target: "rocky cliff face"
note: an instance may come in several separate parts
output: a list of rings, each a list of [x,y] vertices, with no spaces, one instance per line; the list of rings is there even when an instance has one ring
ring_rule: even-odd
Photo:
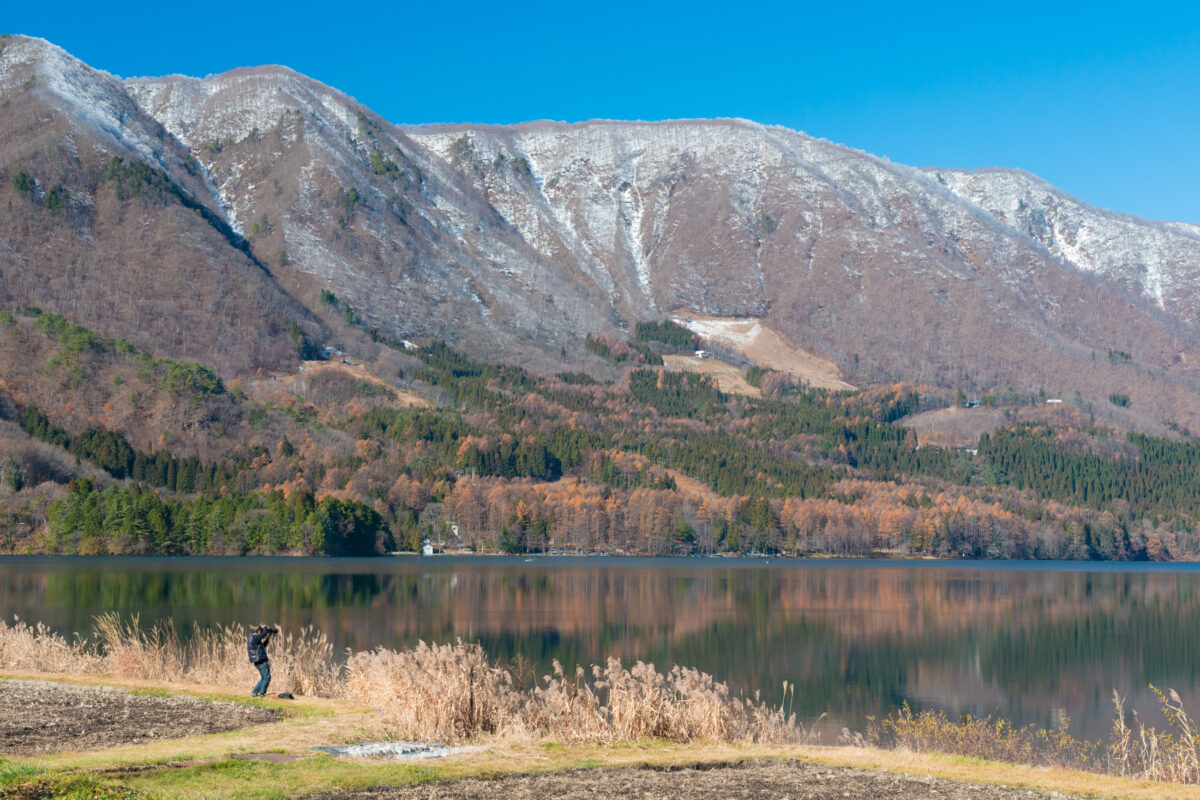
[[[971,390],[1047,391],[1155,426],[1200,417],[1192,385],[1199,381],[1200,227],[1151,222],[1095,209],[1022,172],[915,170],[790,130],[737,120],[397,128],[342,93],[280,67],[245,69],[203,79],[176,76],[119,81],[37,40],[10,38],[0,54],[0,164],[14,209],[4,220],[5,303],[42,302],[109,331],[131,324],[127,309],[151,272],[169,289],[136,315],[147,335],[166,339],[177,355],[218,356],[188,340],[184,329],[205,323],[180,306],[199,306],[214,321],[206,332],[240,355],[216,362],[235,369],[286,355],[280,332],[289,318],[316,325],[292,297],[316,309],[323,289],[336,293],[367,325],[398,339],[444,338],[477,355],[554,369],[579,365],[587,332],[618,334],[639,320],[676,314],[756,320],[787,344],[829,359],[856,383],[908,379]],[[154,168],[166,183],[135,198],[104,173],[113,156]],[[71,196],[65,213],[47,216],[45,193],[61,182]],[[1134,400],[1124,411],[1107,408],[1106,397],[1117,390]],[[24,169],[36,178],[33,191],[17,191],[12,177]]]

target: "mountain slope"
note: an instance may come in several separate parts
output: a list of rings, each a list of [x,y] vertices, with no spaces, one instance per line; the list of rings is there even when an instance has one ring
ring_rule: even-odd
[[[482,358],[524,362],[549,371],[586,364],[582,341],[589,332],[623,336],[640,320],[700,317],[709,329],[727,319],[761,327],[765,339],[829,362],[855,385],[905,380],[1010,397],[1059,396],[1114,420],[1159,431],[1172,422],[1200,428],[1200,334],[1192,321],[1200,300],[1200,228],[1158,223],[1095,210],[1023,173],[913,169],[790,130],[737,120],[396,127],[340,92],[282,67],[243,69],[202,79],[175,76],[121,80],[88,68],[45,42],[11,37],[0,55],[2,161],[12,212],[3,221],[4,304],[44,304],[113,335],[135,335],[165,354],[200,359],[229,371],[289,362],[295,344],[283,334],[294,320],[318,337],[317,322],[293,297],[328,317],[320,301],[334,293],[348,319],[396,339],[443,339]]]
[[[0,200],[9,211],[0,216],[0,307],[39,306],[66,314],[106,335],[130,338],[135,344],[173,356],[202,360],[230,373],[295,359],[296,347],[286,334],[293,321],[315,330],[315,321],[241,247],[240,239],[226,224],[213,188],[188,152],[130,99],[119,80],[90,68],[47,42],[8,36],[0,48],[0,174]]]
[[[1119,416],[1128,412],[1105,407],[1109,393],[1129,390],[1144,424],[1193,417],[1195,400],[1187,382],[1196,380],[1197,334],[1188,323],[1108,276],[1067,265],[1045,246],[924,173],[788,130],[733,120],[638,123],[529,124],[513,127],[441,126],[413,129],[410,136],[458,169],[530,243],[554,259],[577,263],[631,316],[652,316],[682,309],[719,316],[758,318],[791,343],[831,358],[860,382],[903,378],[978,391],[993,387],[1074,397]],[[1128,360],[1110,364],[1108,351],[1131,354]]]
[[[1154,300],[1160,306],[1193,322],[1200,313],[1200,231],[1196,226],[1178,223],[1158,223],[1093,207],[1030,174],[1016,170],[993,169],[965,171],[930,169],[932,175],[953,191],[994,215],[998,220],[1041,243],[1056,256],[1082,270],[1103,274]]]
[[[534,250],[452,168],[416,145],[402,132],[347,96],[284,68],[271,67],[238,71],[201,80],[179,77],[129,80],[129,93],[194,153],[212,174],[229,203],[230,223],[247,234],[254,252],[279,268],[275,273],[300,296],[315,304],[321,290],[332,290],[369,325],[398,338],[439,337],[494,357],[558,357],[562,347],[579,348],[586,332],[616,330],[605,300],[593,287]]]

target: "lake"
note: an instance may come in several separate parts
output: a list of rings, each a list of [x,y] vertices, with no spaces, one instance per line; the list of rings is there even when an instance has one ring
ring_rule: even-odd
[[[179,625],[278,622],[291,629],[314,624],[339,648],[405,647],[418,641],[478,640],[495,658],[524,657],[543,675],[554,658],[567,665],[595,663],[608,656],[698,667],[740,690],[778,699],[784,679],[797,685],[794,709],[805,722],[828,715],[820,725],[829,744],[843,725],[861,730],[867,716],[883,716],[906,701],[915,708],[942,708],[950,714],[998,714],[1018,723],[1051,724],[1058,713],[1068,714],[1075,734],[1101,737],[1111,724],[1111,694],[1115,687],[1151,722],[1162,727],[1148,684],[1178,690],[1193,715],[1200,714],[1200,566],[1103,564],[722,559],[432,557],[358,560],[263,558],[0,558],[0,615],[47,623],[65,634],[89,633],[94,615],[107,611],[139,615],[143,624],[171,616]]]

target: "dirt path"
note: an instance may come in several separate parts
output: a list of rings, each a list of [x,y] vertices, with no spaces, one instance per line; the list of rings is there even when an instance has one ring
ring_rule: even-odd
[[[72,750],[87,750],[232,730],[279,719],[273,710],[226,702],[211,702],[175,697],[161,697],[29,681],[0,680],[0,755],[30,755]]]
[[[549,798],[556,800],[607,800],[627,797],[642,800],[741,800],[749,798],[773,798],[779,800],[845,800],[849,798],[893,798],[897,800],[931,800],[938,798],[961,800],[1039,800],[1069,796],[996,786],[962,783],[941,779],[826,766],[807,762],[788,760],[668,769],[641,768],[591,769],[535,775],[508,776],[489,780],[465,780],[321,795],[319,800],[531,800]]]

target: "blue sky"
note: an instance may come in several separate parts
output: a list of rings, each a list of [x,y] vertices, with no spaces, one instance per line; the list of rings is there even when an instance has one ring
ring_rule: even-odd
[[[1200,3],[856,3],[631,3],[585,4],[529,2],[511,5],[459,0],[440,3],[344,4],[26,3],[6,9],[0,23],[7,31],[46,37],[94,66],[123,76],[177,73],[204,75],[251,64],[283,63],[346,92],[395,122],[514,122],[532,119],[651,119],[734,116],[781,124],[912,165],[1021,167],[1096,205],[1158,219],[1200,220]]]

